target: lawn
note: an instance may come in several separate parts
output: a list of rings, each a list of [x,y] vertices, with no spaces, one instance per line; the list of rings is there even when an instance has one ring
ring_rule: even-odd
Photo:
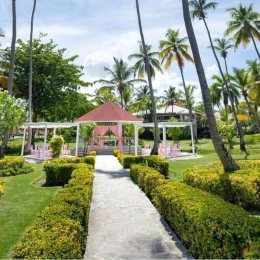
[[[42,168],[42,164],[29,164],[34,168],[34,172],[29,174],[3,178],[6,180],[5,194],[0,199],[0,224],[1,228],[0,237],[0,259],[9,259],[11,256],[12,247],[20,240],[25,231],[33,222],[38,213],[46,207],[50,203],[60,187],[41,187],[35,183],[43,177],[44,173]]]

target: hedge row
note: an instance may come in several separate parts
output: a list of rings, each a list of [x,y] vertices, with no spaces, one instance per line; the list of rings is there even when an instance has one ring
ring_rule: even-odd
[[[73,170],[72,178],[66,186],[63,189],[59,191],[52,204],[40,213],[33,225],[27,230],[23,238],[13,249],[13,259],[82,259],[83,257],[86,242],[87,232],[87,226],[91,201],[93,180],[93,172],[86,167]]]
[[[95,156],[93,155],[88,155],[90,156],[82,157],[66,158],[59,158],[52,160],[52,162],[59,163],[85,163],[93,166],[94,169],[95,163]]]
[[[5,182],[4,178],[3,180],[0,180],[0,197],[4,194]]]
[[[155,155],[151,155],[146,158],[148,166],[153,168],[155,169],[159,172],[166,177],[168,177],[169,173],[169,161],[159,156]]]
[[[126,155],[125,155],[121,153],[119,153],[117,157],[119,161],[123,167],[123,168],[128,169],[129,169],[131,164],[138,163],[144,163],[145,161],[145,157],[143,156]]]
[[[199,154],[204,155],[202,154],[207,154],[216,153],[215,149],[202,149],[198,148],[197,150],[196,148],[196,153]],[[243,155],[246,153],[244,152],[239,149],[231,149],[231,151],[230,151],[232,155]],[[258,154],[260,153],[260,149],[247,149],[247,153],[250,154]],[[187,150],[187,152],[192,152],[192,150]]]
[[[260,160],[252,160],[244,161],[242,160],[237,162],[245,169],[234,171],[236,172],[231,173],[225,173],[223,167],[218,163],[211,163],[209,167],[201,168],[195,168],[187,169],[183,174],[183,182],[191,186],[196,187],[209,192],[213,194],[217,195],[230,202],[237,205],[241,206],[246,209],[251,208],[260,208]]]
[[[260,235],[260,222],[257,218],[253,217],[241,208],[231,204],[218,197],[196,188],[177,182],[166,182],[161,174],[155,170],[143,165],[131,165],[130,176],[151,199],[159,211],[166,219],[175,233],[178,236],[189,251],[195,258],[225,259],[240,258],[259,258],[259,243],[258,239]]]

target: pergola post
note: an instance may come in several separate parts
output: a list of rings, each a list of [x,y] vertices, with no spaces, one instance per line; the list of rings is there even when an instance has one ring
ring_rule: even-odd
[[[138,140],[138,130],[139,126],[138,128],[137,124],[135,124],[135,155],[137,155]]]
[[[45,124],[45,128],[44,139],[44,143],[43,156],[44,161],[45,159],[45,153],[46,145],[47,141],[46,143],[47,139],[47,124]]]
[[[25,138],[26,130],[26,126],[24,125],[23,139],[22,144],[21,156],[23,156],[24,152],[24,148]]]
[[[166,127],[167,126],[163,125],[163,139],[164,153],[164,157],[167,158],[167,154],[166,139]]]
[[[193,122],[191,125],[191,130],[192,144],[192,151],[194,155],[195,153],[194,140],[193,127]]]
[[[52,135],[56,135],[56,126],[54,129],[54,134]]]
[[[75,155],[77,158],[78,154],[78,149],[79,139],[79,135],[80,123],[78,123],[77,126],[76,141],[76,148]]]

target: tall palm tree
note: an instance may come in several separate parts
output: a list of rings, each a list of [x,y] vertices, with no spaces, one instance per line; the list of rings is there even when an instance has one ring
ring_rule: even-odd
[[[249,96],[248,98],[250,86],[252,85],[252,83],[250,79],[250,75],[249,72],[243,69],[239,69],[235,68],[233,70],[235,75],[231,76],[231,80],[233,85],[241,90],[242,95],[244,98],[248,108],[249,114],[251,118],[252,122],[255,122],[259,133],[260,133],[260,126],[258,118],[255,114],[253,110],[249,101]]]
[[[138,79],[130,79],[133,73],[133,72],[132,68],[128,67],[127,63],[126,63],[121,59],[112,58],[114,59],[114,63],[113,70],[110,69],[106,67],[103,69],[109,73],[107,74],[113,78],[110,80],[106,80],[102,79],[94,82],[95,83],[100,83],[106,86],[106,87],[110,87],[115,88],[119,92],[120,98],[120,103],[122,108],[124,108],[123,97],[123,92],[127,89],[132,87],[136,83],[145,82],[144,80]]]
[[[222,140],[218,131],[213,109],[210,100],[210,94],[207,82],[199,51],[196,39],[191,20],[188,0],[182,0],[184,21],[185,21],[185,25],[190,43],[197,72],[200,84],[203,100],[204,106],[208,121],[209,129],[211,134],[211,138],[216,151],[225,170],[225,171],[229,171],[233,170],[240,169],[240,167],[228,152]]]
[[[152,83],[152,77],[149,64],[149,58],[147,53],[145,41],[142,27],[141,18],[138,0],[136,0],[136,6],[138,21],[139,28],[141,39],[143,49],[145,58],[145,66],[147,71],[147,75],[150,93],[151,98],[152,108],[153,118],[155,131],[154,138],[154,142],[153,149],[151,152],[151,154],[158,154],[158,145],[160,140],[159,133],[156,108],[154,94]]]
[[[236,50],[241,43],[245,48],[249,43],[251,39],[253,43],[259,59],[260,61],[260,54],[257,48],[256,44],[255,39],[260,40],[260,15],[258,12],[254,12],[253,9],[253,4],[250,4],[248,8],[245,6],[244,8],[241,3],[238,8],[230,8],[226,10],[230,12],[232,19],[234,20],[228,22],[228,28],[225,32],[225,35],[228,35],[235,31],[235,33],[233,37],[235,44],[235,48]]]
[[[192,8],[192,14],[193,18],[198,18],[199,20],[203,20],[209,38],[210,44],[212,50],[220,72],[221,76],[223,79],[225,86],[226,87],[228,96],[231,101],[232,106],[234,115],[235,115],[236,115],[236,111],[234,106],[234,102],[232,102],[232,98],[227,81],[222,70],[221,66],[214,47],[210,32],[206,21],[207,15],[207,11],[211,9],[215,9],[218,3],[214,2],[209,2],[208,4],[206,0],[191,0],[189,3]],[[242,151],[246,151],[245,146],[242,135],[242,131],[239,125],[239,123],[236,116],[235,116],[237,125],[237,128],[239,132],[240,140],[240,148]]]
[[[33,8],[32,12],[31,21],[30,42],[29,47],[29,85],[29,91],[28,114],[28,122],[30,122],[32,121],[32,117],[31,113],[32,109],[32,73],[33,75],[32,66],[32,52],[33,34],[34,17],[36,6],[36,0],[34,0]],[[27,143],[25,148],[25,152],[28,153],[30,149],[32,138],[32,130],[29,126],[28,131],[28,138]]]
[[[172,114],[174,114],[174,111],[173,106],[178,103],[179,103],[179,102],[181,98],[181,96],[180,92],[176,91],[176,87],[169,86],[168,90],[164,90],[165,96],[164,96],[166,107],[166,108],[170,106],[172,106]]]
[[[141,111],[145,111],[147,116],[148,104],[150,101],[150,95],[149,86],[147,85],[143,85],[137,89],[136,98],[135,102],[137,110],[137,112]]]
[[[145,61],[145,57],[143,47],[141,42],[137,42],[139,43],[139,53],[135,53],[131,55],[129,55],[128,59],[130,60],[134,59],[138,59],[138,60],[133,67],[134,71],[134,76],[138,75],[138,78],[145,78],[145,74],[147,74],[146,70]],[[156,74],[155,69],[162,73],[163,75],[163,72],[160,66],[160,62],[155,58],[159,56],[159,52],[151,52],[152,45],[146,45],[147,54],[149,62],[150,71],[151,73],[151,77],[154,78]]]
[[[118,100],[114,91],[111,87],[102,87],[94,90],[94,94],[90,95],[91,94],[87,95],[92,99],[88,100],[97,104],[97,106],[100,106],[105,103],[109,101],[113,101],[111,102],[117,103]]]
[[[179,36],[179,30],[176,31],[171,29],[167,29],[166,36],[167,40],[160,40],[160,44],[159,46],[161,50],[160,55],[161,60],[162,58],[162,63],[166,62],[165,63],[165,69],[169,69],[173,61],[176,61],[180,70],[182,79],[182,83],[184,88],[186,101],[189,112],[190,121],[193,123],[193,116],[190,102],[189,102],[187,89],[186,84],[184,78],[183,67],[184,69],[184,61],[185,59],[189,61],[194,62],[192,57],[188,54],[189,47],[190,46],[185,43],[186,42],[188,38],[187,37],[181,38]],[[197,132],[195,128],[196,127],[193,127],[193,132],[197,143]]]

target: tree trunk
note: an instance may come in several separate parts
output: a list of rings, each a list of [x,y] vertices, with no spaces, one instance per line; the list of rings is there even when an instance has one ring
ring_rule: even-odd
[[[33,11],[32,10],[31,23],[30,41],[30,45],[29,56],[30,54],[29,61],[29,100],[28,120],[29,124],[32,120],[31,116],[32,104],[32,73],[33,75],[32,66],[32,51],[33,33],[34,17],[36,6],[36,0],[34,0]],[[30,149],[32,138],[32,130],[29,126],[28,129],[28,138],[27,143],[25,147],[24,152],[27,153],[31,150]]]
[[[224,82],[227,92],[229,99],[231,103],[232,108],[236,123],[238,131],[239,131],[240,141],[240,147],[241,151],[246,151],[245,145],[243,139],[242,132],[240,132],[240,128],[237,116],[236,110],[234,104],[232,95],[231,95],[229,87],[223,72],[219,61],[214,48],[209,29],[205,20],[206,19],[203,19],[208,35],[210,41],[211,47],[212,50],[216,61],[218,65],[219,70]]]
[[[147,69],[147,74],[150,92],[152,106],[153,114],[153,118],[155,130],[154,143],[153,148],[151,152],[151,154],[158,154],[159,135],[157,117],[156,108],[155,104],[154,95],[152,84],[150,67],[149,66],[149,62],[147,53],[146,46],[143,33],[141,19],[140,13],[138,0],[136,0],[136,5],[138,20],[138,22],[140,33],[143,49],[145,57],[145,65]]]
[[[210,94],[208,86],[205,75],[204,69],[202,64],[200,55],[192,24],[191,21],[188,0],[182,0],[183,6],[183,12],[185,23],[186,28],[194,58],[196,68],[200,84],[204,105],[206,114],[208,121],[209,128],[213,144],[221,162],[225,170],[225,171],[229,171],[233,170],[240,169],[240,167],[228,152],[224,145],[217,128],[216,121],[214,116],[214,112],[210,100]]]
[[[120,90],[120,98],[121,108],[124,109],[123,102],[123,91]]]
[[[197,132],[197,128],[196,126],[193,121],[193,117],[191,105],[190,101],[188,97],[188,93],[186,85],[184,78],[183,69],[181,66],[179,66],[180,70],[183,83],[187,105],[189,112],[190,121],[193,125],[192,130],[193,128],[193,134],[195,141],[195,143],[198,143]],[[196,129],[194,128],[196,127]],[[178,55],[177,56],[178,58]]]
[[[260,61],[260,55],[258,50],[253,36],[251,30],[250,32],[251,38],[252,40],[256,51],[259,59]]]
[[[238,119],[237,115],[238,111],[237,108],[234,103],[235,103],[233,97],[230,92],[229,89],[230,88],[227,88],[232,108],[236,123],[239,136],[240,142],[240,150],[246,152],[245,142],[244,139],[242,127]],[[225,64],[226,73],[228,78],[229,84],[230,87],[231,85],[231,83],[228,70],[226,58],[224,58]]]

